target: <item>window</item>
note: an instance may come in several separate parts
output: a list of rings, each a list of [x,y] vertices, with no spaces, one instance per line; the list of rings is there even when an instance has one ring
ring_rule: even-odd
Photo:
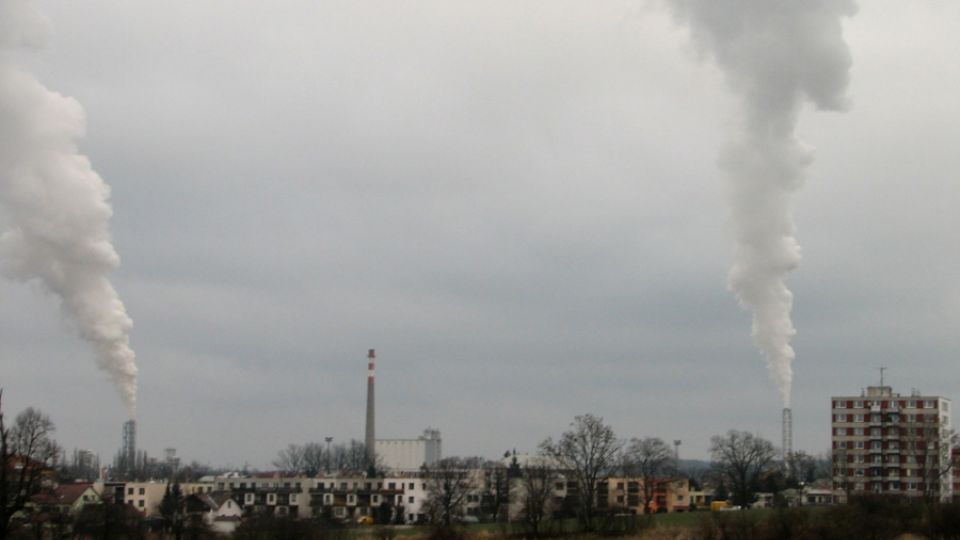
[[[935,408],[935,402],[932,400],[925,400],[924,403],[924,408],[930,409]]]
[[[408,499],[408,503],[413,504],[415,500],[416,499],[412,496],[411,495]]]
[[[294,493],[291,493],[289,497],[289,503],[292,505],[297,505],[298,503],[298,494]]]
[[[356,494],[350,493],[352,494],[347,494],[346,501],[348,505],[355,505],[356,503]]]
[[[859,441],[855,441],[855,448],[858,449],[864,449],[864,441],[860,440]]]
[[[388,489],[392,490],[396,489],[396,483],[394,482],[389,482],[388,485]]]
[[[134,493],[134,489],[135,488],[132,487],[128,488],[127,493],[129,495],[133,495]]]
[[[942,410],[946,412],[950,411],[949,410],[949,403],[945,401],[944,401],[941,406]]]
[[[138,505],[141,509],[142,508],[145,506],[145,502],[142,498],[141,500],[138,500]]]
[[[412,490],[415,489],[415,484],[411,482],[408,486],[408,489]]]
[[[864,415],[862,414],[859,414],[855,415],[855,422],[860,422],[860,423],[864,422]]]
[[[846,408],[846,401],[842,400],[839,400],[835,402],[835,408]]]
[[[914,400],[909,400],[908,403],[908,407],[911,408],[916,408],[917,406],[917,402]]]
[[[855,405],[854,403],[855,408],[863,408],[864,406],[864,404],[862,400],[855,401]]]
[[[857,427],[859,428],[854,428],[854,435],[861,436],[865,435],[864,434],[864,428],[863,428]]]
[[[145,493],[145,489],[146,488],[143,487],[139,488],[139,493],[140,495],[144,495]]]

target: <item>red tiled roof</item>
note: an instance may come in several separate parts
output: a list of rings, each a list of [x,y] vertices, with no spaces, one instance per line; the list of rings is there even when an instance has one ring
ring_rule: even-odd
[[[61,484],[56,488],[51,490],[47,490],[30,497],[33,502],[40,504],[65,505],[73,505],[82,494],[93,486],[89,483],[78,483],[74,484]]]

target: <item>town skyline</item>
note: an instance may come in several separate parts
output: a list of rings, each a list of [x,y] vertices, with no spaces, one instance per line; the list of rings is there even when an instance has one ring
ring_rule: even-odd
[[[414,438],[429,426],[443,432],[444,454],[495,457],[510,449],[529,453],[580,413],[600,415],[623,438],[649,436],[681,440],[681,458],[707,459],[710,436],[739,428],[780,443],[781,399],[750,336],[751,318],[726,287],[734,246],[719,160],[737,103],[719,69],[692,44],[688,32],[659,4],[532,3],[461,6],[429,1],[419,7],[340,5],[174,2],[148,6],[45,0],[36,4],[51,23],[46,47],[4,54],[52,91],[72,97],[84,108],[88,129],[78,145],[111,189],[113,242],[122,264],[110,276],[134,323],[129,337],[139,365],[138,446],[157,454],[167,447],[202,463],[265,468],[288,443],[363,440],[367,349],[378,350],[377,438]],[[960,112],[952,95],[960,80],[952,27],[960,7],[942,0],[913,5],[877,0],[842,21],[852,59],[849,112],[838,114],[803,107],[797,136],[817,150],[792,203],[803,260],[787,279],[794,296],[793,447],[819,455],[829,447],[829,396],[854,394],[884,378],[895,391],[956,396],[960,288],[955,279],[959,189],[954,179]],[[50,415],[64,446],[94,450],[106,462],[119,447],[126,410],[91,349],[40,286],[1,279],[0,289],[0,377],[6,412],[33,406]]]

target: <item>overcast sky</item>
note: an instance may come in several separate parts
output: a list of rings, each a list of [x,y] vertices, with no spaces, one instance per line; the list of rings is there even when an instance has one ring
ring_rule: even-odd
[[[416,437],[427,426],[441,429],[445,454],[498,456],[508,449],[533,452],[541,439],[561,433],[575,414],[603,415],[621,437],[650,436],[681,440],[683,457],[706,458],[710,436],[736,427],[780,442],[781,400],[750,337],[750,318],[725,287],[734,245],[717,157],[732,123],[736,103],[717,67],[699,55],[662,6],[641,1],[409,2],[43,0],[40,4],[54,28],[47,48],[16,57],[49,88],[75,98],[87,109],[88,131],[80,146],[112,190],[114,242],[123,262],[112,278],[135,324],[131,339],[139,364],[138,446],[156,456],[173,446],[186,461],[265,467],[287,443],[363,437],[367,348],[378,350],[377,433],[381,438]],[[960,212],[959,4],[953,0],[869,0],[843,25],[853,58],[847,114],[803,110],[797,134],[817,151],[805,185],[792,200],[804,260],[787,282],[795,294],[794,448],[820,454],[829,446],[829,398],[878,383],[880,365],[894,389],[960,398],[960,288],[958,284]],[[8,414],[33,405],[52,416],[62,445],[96,450],[107,462],[119,446],[126,412],[109,379],[95,367],[93,351],[59,315],[57,300],[34,286],[0,281],[0,381]]]

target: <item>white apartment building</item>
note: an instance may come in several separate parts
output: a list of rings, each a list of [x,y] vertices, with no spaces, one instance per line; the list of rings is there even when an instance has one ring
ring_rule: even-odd
[[[869,493],[893,494],[909,496],[934,495],[943,500],[950,500],[953,490],[950,468],[951,451],[950,400],[941,396],[924,395],[914,390],[908,397],[893,392],[890,386],[871,386],[859,395],[831,397],[831,420],[834,487],[838,500],[844,500],[849,495]]]

